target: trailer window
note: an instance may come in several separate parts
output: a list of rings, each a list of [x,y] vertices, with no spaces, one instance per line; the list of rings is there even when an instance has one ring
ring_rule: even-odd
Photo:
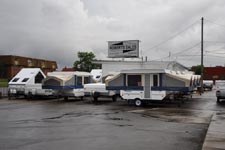
[[[82,84],[82,77],[77,77],[77,86],[83,85]]]
[[[153,75],[153,86],[158,86],[158,75]]]
[[[127,82],[128,86],[141,86],[141,75],[128,75],[128,81]]]
[[[44,78],[44,77],[40,72],[36,75],[35,79],[35,83],[42,83],[42,81]]]
[[[84,84],[90,83],[90,78],[88,77],[84,77]]]
[[[20,78],[15,78],[11,81],[13,82],[17,82],[19,79]]]
[[[23,82],[27,82],[29,79],[30,78],[25,78],[21,81]]]

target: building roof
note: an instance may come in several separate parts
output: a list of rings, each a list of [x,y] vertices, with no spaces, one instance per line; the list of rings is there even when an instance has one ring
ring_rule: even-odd
[[[187,70],[189,70],[189,68],[183,65],[176,61],[126,61],[116,60],[118,61],[112,60],[96,60],[98,61],[93,61],[93,63],[100,64],[118,64],[125,65],[123,64],[130,65],[135,65],[139,64],[141,66],[148,66],[148,70],[149,68],[152,69],[165,69],[176,70],[175,66],[176,67],[177,67]]]
[[[132,73],[136,74],[149,73],[165,73],[165,70],[163,69],[132,69],[130,70],[121,70],[121,73]]]
[[[64,71],[71,71],[69,72],[73,71],[77,71],[76,70],[75,68],[69,68],[65,67],[61,70]]]

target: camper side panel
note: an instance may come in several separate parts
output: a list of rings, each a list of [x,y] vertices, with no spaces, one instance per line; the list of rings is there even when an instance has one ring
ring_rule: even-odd
[[[113,80],[108,83],[108,86],[124,86],[124,80],[123,82],[124,78],[123,75],[120,75],[119,77]]]
[[[162,76],[162,86],[165,87],[185,87],[185,82],[183,82],[177,79],[171,77],[165,74]]]
[[[74,78],[76,77],[73,77],[71,78],[65,82],[65,85],[75,85],[75,79]]]
[[[58,80],[52,79],[48,79],[43,82],[43,86],[61,86],[60,82]]]

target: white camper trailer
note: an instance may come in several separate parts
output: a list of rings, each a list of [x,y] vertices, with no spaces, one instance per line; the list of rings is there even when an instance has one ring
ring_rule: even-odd
[[[22,96],[29,97],[29,98],[33,96],[51,96],[53,95],[53,91],[51,90],[42,89],[42,80],[46,77],[40,68],[24,68],[9,82],[8,91],[9,99],[13,96]]]
[[[191,72],[176,72],[168,70],[162,69],[133,69],[131,70],[122,70],[119,75],[106,81],[106,89],[109,90],[120,90],[120,96],[124,99],[128,100],[128,102],[134,102],[136,106],[140,106],[144,103],[146,103],[152,100],[160,100],[160,101],[164,99],[172,96],[190,94],[193,90],[194,87],[191,84],[191,80],[193,73]]]
[[[93,97],[94,101],[94,102],[98,101],[98,98],[101,97],[112,97],[112,100],[115,101],[117,100],[117,94],[115,90],[106,90],[106,86],[105,83],[92,83],[88,84],[85,84],[84,87],[85,96],[89,96]]]
[[[44,90],[45,89],[50,89],[54,90],[57,96],[62,96],[66,100],[70,97],[79,97],[82,99],[83,99],[84,93],[83,85],[91,82],[91,74],[87,72],[80,72],[77,71],[73,72],[54,72],[48,73],[46,78],[42,82]]]
[[[92,77],[92,80],[97,83],[101,83],[102,81],[102,69],[92,69],[90,73],[91,73]]]
[[[100,97],[111,97],[113,102],[117,101],[117,97],[119,96],[119,91],[113,90],[107,90],[106,88],[106,84],[104,83],[92,83],[88,84],[85,84],[84,86],[85,96],[89,96],[93,97],[93,98],[95,102],[99,100],[97,99]],[[110,73],[106,76],[104,77],[104,81],[109,79],[114,78],[114,77],[119,75],[119,73],[117,73],[113,72],[115,73]]]

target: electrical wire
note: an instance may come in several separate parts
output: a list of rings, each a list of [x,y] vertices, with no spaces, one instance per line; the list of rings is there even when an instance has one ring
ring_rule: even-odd
[[[190,47],[178,52],[173,54],[172,57],[180,56],[177,54],[182,54],[183,53],[191,50],[196,47],[200,45],[200,42],[197,43]],[[153,60],[152,61],[162,60],[170,57],[171,56],[167,56]]]
[[[225,25],[219,24],[215,22],[208,19],[205,19],[206,21],[216,25],[221,27],[225,28]]]
[[[204,56],[209,57],[216,57],[221,58],[225,58],[225,56],[221,56],[211,55],[209,55],[208,54]]]
[[[167,39],[149,48],[149,50],[150,50],[154,49],[160,46],[169,41],[173,39],[179,35],[183,33],[192,27],[199,22],[199,20],[195,22],[187,27],[181,31],[179,32]]]
[[[224,44],[225,42],[225,41],[204,41],[204,43],[216,43],[220,44],[220,43]]]
[[[188,51],[200,45],[200,42],[197,43],[190,47],[179,52],[173,54],[173,56],[180,56],[177,54],[180,54]]]
[[[220,54],[225,54],[225,53],[212,52],[208,51],[205,53],[213,54],[217,54],[222,55]]]

